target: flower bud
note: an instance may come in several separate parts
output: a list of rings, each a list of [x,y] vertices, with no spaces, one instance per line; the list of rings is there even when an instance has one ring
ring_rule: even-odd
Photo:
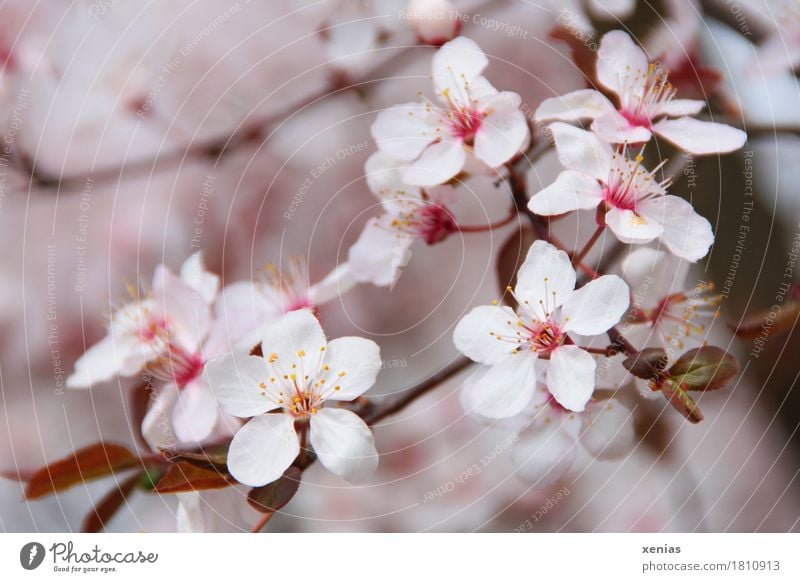
[[[461,22],[459,14],[450,0],[410,0],[407,10],[407,16],[415,33],[421,42],[435,46],[440,46],[458,35],[461,27]]]

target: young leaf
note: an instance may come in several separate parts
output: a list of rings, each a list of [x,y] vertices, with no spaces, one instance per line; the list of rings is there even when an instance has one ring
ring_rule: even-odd
[[[153,490],[155,493],[168,494],[201,490],[225,488],[236,483],[227,471],[221,472],[214,468],[198,466],[185,461],[181,461],[171,466],[167,472],[159,481]]]
[[[136,487],[142,477],[143,473],[136,473],[125,480],[117,486],[116,486],[105,496],[100,501],[85,518],[81,528],[81,532],[86,533],[97,533],[104,529],[106,525]]]
[[[248,503],[255,509],[263,513],[271,513],[277,511],[283,507],[293,498],[299,487],[302,473],[299,468],[293,466],[288,468],[278,480],[274,482],[264,486],[251,489],[248,495]]]
[[[668,363],[668,356],[665,350],[658,348],[646,348],[629,357],[623,362],[623,366],[631,372],[636,377],[647,380],[657,379],[665,369]]]
[[[25,491],[25,498],[29,500],[38,498],[70,487],[79,483],[105,476],[118,471],[141,465],[141,460],[124,446],[100,442],[76,451],[70,456],[50,464],[36,471],[28,481]]]
[[[694,400],[677,384],[670,379],[668,379],[661,384],[661,389],[670,404],[684,416],[689,421],[696,424],[702,421],[704,417]]]
[[[673,365],[669,371],[669,376],[684,390],[716,390],[724,387],[739,373],[739,364],[734,357],[718,347],[706,346],[691,350],[683,354]]]
[[[221,472],[227,472],[227,456],[228,444],[206,447],[198,451],[183,451],[159,448],[159,452],[168,460],[172,462],[186,462],[200,467],[216,469]]]

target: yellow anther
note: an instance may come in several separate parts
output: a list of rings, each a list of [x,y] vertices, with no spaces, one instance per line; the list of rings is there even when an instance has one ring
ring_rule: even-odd
[[[274,352],[269,355],[268,360],[269,363],[273,363],[278,360],[278,355]]]
[[[297,355],[298,357],[302,357],[306,355],[305,354],[304,349],[303,351],[302,349],[297,351]]]

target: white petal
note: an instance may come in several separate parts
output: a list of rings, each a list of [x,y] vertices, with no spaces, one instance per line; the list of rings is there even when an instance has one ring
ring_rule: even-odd
[[[351,483],[356,484],[363,483],[371,476],[378,464],[378,456],[371,431],[361,418],[354,413],[345,409],[323,408],[311,417],[310,426],[310,438],[311,444],[320,461],[327,469]]]
[[[403,171],[403,180],[408,184],[420,186],[435,186],[447,182],[461,171],[465,163],[466,155],[462,140],[448,136],[442,136],[442,141],[433,144],[424,150],[419,158]]]
[[[627,284],[619,277],[615,275],[604,275],[588,283],[573,293],[564,305],[561,313],[564,324],[564,329],[583,335],[592,336],[606,332],[609,328],[618,323],[630,304],[630,291]]]
[[[622,275],[631,289],[637,292],[637,300],[642,308],[649,309],[655,308],[662,299],[674,293],[684,291],[684,285],[689,272],[690,262],[679,260],[667,252],[648,247],[640,247],[629,254],[622,264]]]
[[[436,128],[436,120],[422,103],[408,103],[397,105],[382,111],[377,117],[371,128],[371,132],[380,150],[400,160],[409,161],[416,159],[437,137]]]
[[[686,152],[696,155],[702,155],[720,153],[727,153],[737,150],[743,146],[747,139],[746,133],[741,130],[724,124],[702,121],[689,117],[680,117],[682,118],[664,120],[655,124],[653,129],[657,134]]]
[[[227,464],[232,476],[241,483],[254,487],[262,486],[277,480],[296,458],[300,450],[299,440],[295,431],[293,417],[287,414],[280,413],[276,414],[266,414],[253,418],[242,427],[233,438],[228,451]]]
[[[219,276],[206,270],[202,258],[202,253],[198,251],[189,257],[183,264],[181,268],[180,275],[181,279],[185,282],[200,295],[207,304],[211,304],[214,300],[219,289]]]
[[[373,341],[358,337],[340,337],[329,342],[325,352],[324,363],[330,368],[320,376],[325,382],[325,387],[322,391],[326,400],[336,400],[349,401],[356,398],[371,388],[374,384],[382,364],[379,346]]]
[[[528,125],[525,116],[520,109],[506,105],[502,108],[498,108],[483,119],[480,128],[476,134],[474,147],[475,155],[492,168],[497,168],[509,160],[519,152],[529,135]],[[499,96],[508,95],[503,93]]]
[[[206,503],[201,497],[199,491],[191,491],[177,494],[178,502],[178,508],[176,513],[177,527],[178,532],[183,533],[205,533],[207,530],[205,516],[205,507]]]
[[[528,208],[536,214],[549,216],[562,214],[580,209],[592,209],[597,207],[603,198],[603,188],[597,181],[589,175],[579,171],[568,170],[560,173],[553,183],[536,194],[529,201]]]
[[[172,422],[176,437],[184,443],[199,443],[205,440],[211,433],[216,423],[218,415],[218,404],[213,394],[204,380],[198,379],[189,383],[181,389],[179,395],[172,412]]]
[[[142,436],[153,451],[160,447],[176,447],[175,436],[171,421],[171,412],[179,395],[179,391],[175,383],[168,383],[158,389],[157,393],[150,405],[141,425]]]
[[[411,257],[410,247],[414,240],[411,236],[401,233],[389,225],[394,218],[390,215],[383,215],[379,217],[370,219],[366,224],[357,242],[349,249],[348,258],[351,273],[356,281],[381,286],[391,286],[395,284]]]
[[[580,437],[582,446],[594,457],[604,460],[618,458],[626,454],[632,450],[635,440],[635,436],[632,412],[615,399],[588,404],[586,410],[581,416],[586,425]]]
[[[596,363],[592,355],[577,346],[571,345],[563,345],[551,352],[550,363],[547,370],[547,387],[557,402],[566,409],[576,412],[583,411],[594,390],[595,373]]]
[[[601,18],[610,19],[625,19],[632,15],[636,6],[636,0],[591,0],[589,6],[593,13]]]
[[[545,99],[535,111],[535,118],[536,122],[547,121],[555,121],[576,122],[586,119],[594,119],[615,108],[611,102],[601,93],[593,89],[581,89],[561,96]]]
[[[408,166],[408,162],[402,162],[378,150],[369,158],[365,165],[366,180],[371,192],[381,199],[387,212],[396,214],[404,210],[407,204],[397,203],[398,198],[402,201],[421,199],[421,189],[417,186],[410,186],[402,180],[402,169]]]
[[[516,475],[533,485],[535,489],[546,489],[556,484],[573,466],[577,457],[577,442],[573,432],[563,425],[569,421],[561,419],[556,422],[536,422],[528,429],[522,433],[519,440],[512,449],[512,461],[516,468]]]
[[[238,353],[223,356],[210,361],[205,365],[203,376],[209,388],[224,411],[235,416],[244,418],[261,414],[279,406],[273,399],[262,396],[261,384],[269,385],[269,371],[264,358]]]
[[[661,240],[674,255],[685,259],[694,262],[705,256],[714,240],[712,229],[708,220],[696,213],[690,202],[675,196],[668,195],[642,206],[641,212],[661,222],[663,229]]]
[[[209,305],[200,294],[181,278],[176,276],[162,265],[156,269],[153,281],[152,290],[155,300],[161,304],[169,322],[170,330],[180,345],[189,351],[198,350],[202,341],[208,334],[211,322],[211,313]]]
[[[672,99],[662,104],[656,111],[654,116],[664,115],[670,117],[677,117],[696,114],[703,110],[706,105],[704,101],[687,99]]]
[[[327,345],[327,340],[318,319],[314,315],[309,309],[301,309],[286,314],[282,318],[265,329],[262,340],[262,352],[269,365],[276,374],[290,374],[293,370],[292,365],[296,365],[297,375],[303,370],[310,375],[316,374],[321,357],[322,352]]]
[[[91,347],[75,362],[75,371],[67,378],[66,385],[70,388],[88,388],[96,384],[105,382],[126,371],[132,374],[138,370],[126,370],[125,362],[140,354],[139,343],[128,337],[118,335],[117,337],[110,335],[105,337],[99,342]],[[140,362],[139,369],[146,362],[141,358],[137,358]]]
[[[603,115],[594,120],[591,126],[591,130],[600,138],[605,141],[611,143],[622,143],[635,144],[649,141],[652,136],[651,131],[645,127],[632,124],[625,118],[615,110]]]
[[[557,122],[548,126],[553,136],[559,160],[565,168],[587,174],[592,177],[603,182],[608,180],[612,163],[613,149],[609,144],[599,139],[595,134],[561,122]]]
[[[524,411],[532,401],[536,388],[535,357],[526,351],[501,361],[477,372],[465,382],[463,400],[468,406],[467,412],[473,412],[488,418],[510,418]]]
[[[469,99],[466,88],[471,81],[479,76],[488,65],[488,60],[485,54],[473,40],[465,37],[458,37],[443,45],[435,54],[432,61],[432,73],[435,86],[438,94],[448,92],[451,98],[467,103]]]
[[[267,295],[264,289],[249,281],[243,281],[228,285],[223,289],[215,304],[216,317],[210,334],[214,339],[215,349],[209,352],[206,357],[212,357],[231,350],[250,350],[260,342],[264,326],[273,322],[283,314],[280,297]]]
[[[542,302],[550,313],[564,303],[575,288],[576,275],[569,258],[565,252],[544,241],[538,240],[533,243],[523,264],[518,272],[515,293],[520,301],[528,301],[528,307],[536,313],[539,319],[544,319],[546,315]]]
[[[517,337],[519,330],[517,325],[518,319],[512,309],[506,306],[479,306],[472,310],[460,320],[454,331],[453,340],[457,349],[472,360],[485,364],[493,364],[511,356],[519,345],[514,341],[507,341]]]
[[[318,306],[339,297],[354,287],[357,282],[348,263],[342,263],[332,270],[323,280],[316,284],[311,286],[308,291],[309,299],[313,304]]]
[[[639,92],[647,77],[649,62],[647,57],[640,47],[636,45],[628,34],[619,30],[614,30],[604,35],[601,40],[597,60],[597,72],[598,80],[608,89],[622,96],[626,91]]]
[[[605,214],[605,220],[607,225],[621,242],[632,244],[640,244],[649,242],[660,236],[663,231],[661,224],[650,217],[639,215],[630,210],[625,210],[614,208]]]

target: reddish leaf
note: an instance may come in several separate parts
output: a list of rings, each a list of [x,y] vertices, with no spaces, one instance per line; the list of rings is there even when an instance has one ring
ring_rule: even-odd
[[[800,302],[794,301],[788,301],[776,314],[769,311],[764,311],[752,314],[742,319],[738,326],[729,325],[737,337],[744,339],[755,339],[762,335],[765,336],[775,333],[785,333],[791,331],[800,317]]]
[[[299,488],[302,472],[299,468],[293,466],[288,468],[281,477],[276,481],[267,485],[251,489],[248,495],[248,502],[255,509],[263,513],[271,513],[277,511],[286,505],[293,497]]]
[[[724,387],[739,373],[739,364],[735,358],[720,348],[712,346],[705,346],[685,352],[669,370],[669,375],[673,381],[679,385],[682,390],[716,390]]]
[[[130,468],[141,464],[141,460],[124,446],[101,442],[78,450],[68,457],[50,464],[36,471],[28,481],[25,492],[26,499],[35,499],[70,487],[79,483],[109,475],[114,472]]]
[[[517,307],[516,302],[507,287],[515,287],[517,271],[523,262],[530,247],[535,239],[533,231],[529,226],[523,225],[511,234],[508,239],[504,242],[497,255],[496,268],[498,283],[503,302],[513,308]]]
[[[143,473],[136,473],[125,480],[113,489],[96,504],[92,511],[85,517],[81,529],[82,533],[94,533],[102,531],[107,523],[108,523],[130,494],[136,487],[142,477]]]
[[[623,366],[631,372],[636,377],[647,380],[657,379],[666,367],[668,362],[668,356],[665,350],[658,348],[646,348],[629,357],[623,362]]]
[[[167,494],[203,490],[224,488],[236,483],[227,472],[222,472],[212,468],[198,466],[185,461],[181,461],[171,466],[167,472],[159,481],[153,491],[157,493]]]
[[[159,452],[168,460],[172,462],[186,462],[202,468],[213,468],[221,472],[227,472],[227,456],[228,444],[207,447],[198,451],[183,451],[159,448]]]
[[[11,469],[9,470],[0,470],[0,477],[10,480],[20,482],[27,482],[36,472],[32,470],[15,470]]]

